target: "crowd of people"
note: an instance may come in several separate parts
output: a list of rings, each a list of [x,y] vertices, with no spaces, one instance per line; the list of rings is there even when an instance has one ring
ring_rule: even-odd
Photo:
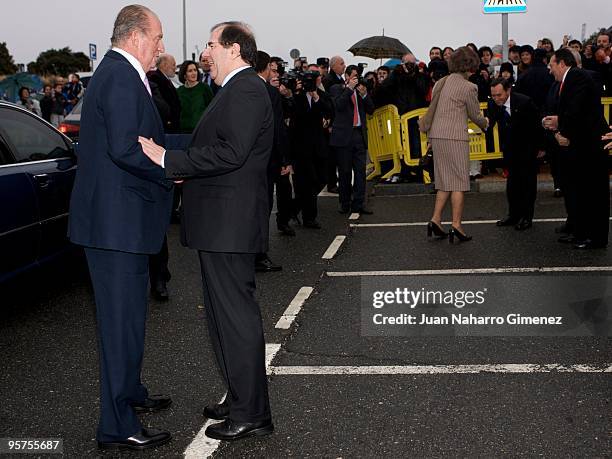
[[[612,140],[601,111],[600,97],[610,90],[610,35],[601,33],[595,45],[578,51],[570,40],[556,51],[550,40],[543,39],[537,48],[510,46],[510,63],[499,62],[489,47],[431,48],[429,64],[419,63],[411,52],[404,55],[400,64],[364,74],[363,65],[346,65],[342,56],[323,57],[311,64],[299,58],[292,69],[282,60],[258,49],[252,30],[241,22],[223,22],[212,27],[207,45],[198,60],[180,64],[178,90],[171,80],[176,72],[176,60],[164,51],[162,23],[153,10],[136,4],[122,8],[114,23],[110,49],[103,58],[88,87],[82,113],[76,176],[70,204],[69,233],[71,242],[84,247],[96,301],[100,371],[100,416],[96,438],[100,449],[151,449],[171,441],[171,432],[143,427],[136,413],[160,411],[172,405],[171,396],[151,396],[141,378],[149,285],[157,298],[168,299],[168,247],[166,235],[175,194],[181,196],[181,242],[198,253],[210,340],[228,392],[223,402],[206,405],[203,415],[221,422],[207,426],[206,436],[223,441],[270,434],[274,430],[267,386],[263,327],[255,290],[255,271],[281,270],[267,255],[270,217],[276,192],[276,225],[281,234],[294,238],[293,220],[312,232],[320,229],[317,200],[322,189],[338,194],[338,212],[372,214],[366,204],[367,118],[379,105],[394,104],[400,113],[427,106],[427,114],[409,129],[428,133],[433,154],[437,197],[427,234],[464,242],[471,239],[462,226],[464,194],[471,186],[467,123],[468,117],[485,131],[497,123],[507,172],[508,215],[497,223],[524,231],[532,227],[538,155],[542,152],[557,156],[560,191],[564,194],[568,216],[560,242],[570,242],[582,250],[607,247],[609,220],[609,175],[603,141]],[[450,199],[453,222],[448,232],[441,227],[442,211]],[[186,144],[171,146],[168,139],[177,134],[189,134]],[[489,102],[483,117],[478,101]]]
[[[19,97],[15,104],[22,106],[41,117],[54,126],[59,127],[66,115],[70,113],[74,107],[83,96],[84,92],[84,88],[81,82],[78,74],[70,74],[67,83],[62,77],[57,78],[52,84],[44,84],[42,98],[39,100],[33,97],[30,88],[24,86],[19,89],[18,95]]]

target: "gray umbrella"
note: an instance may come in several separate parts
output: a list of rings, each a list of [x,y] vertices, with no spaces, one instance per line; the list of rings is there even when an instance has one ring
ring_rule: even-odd
[[[362,56],[374,59],[391,58],[400,58],[405,54],[411,52],[410,49],[397,39],[385,36],[374,36],[360,40],[347,50],[357,56]]]

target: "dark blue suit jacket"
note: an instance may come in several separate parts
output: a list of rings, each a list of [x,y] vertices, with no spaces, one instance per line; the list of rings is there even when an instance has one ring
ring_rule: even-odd
[[[71,241],[82,246],[136,253],[150,254],[159,253],[169,222],[172,202],[172,182],[165,179],[164,171],[145,156],[138,141],[138,135],[153,139],[159,145],[164,145],[164,134],[163,125],[156,108],[138,73],[122,55],[111,50],[106,54],[89,83],[82,110],[79,144],[77,150],[78,167],[70,205],[69,234]]]

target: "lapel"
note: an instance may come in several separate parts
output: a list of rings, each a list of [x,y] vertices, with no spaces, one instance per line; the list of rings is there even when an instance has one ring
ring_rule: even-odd
[[[118,53],[112,50],[109,50],[104,57],[108,57],[112,59],[121,61],[129,65],[129,72],[139,83],[140,91],[142,91],[144,95],[149,102],[155,117],[158,125],[158,129],[162,132],[164,131],[163,127],[163,123],[157,109],[152,97],[147,90],[138,72],[125,57]]]

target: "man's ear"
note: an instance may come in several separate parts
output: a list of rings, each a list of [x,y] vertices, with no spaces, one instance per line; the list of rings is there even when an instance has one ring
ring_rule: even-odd
[[[240,53],[241,49],[239,44],[237,43],[233,43],[232,46],[232,52],[235,53],[235,57],[238,58],[239,58],[241,54]]]

